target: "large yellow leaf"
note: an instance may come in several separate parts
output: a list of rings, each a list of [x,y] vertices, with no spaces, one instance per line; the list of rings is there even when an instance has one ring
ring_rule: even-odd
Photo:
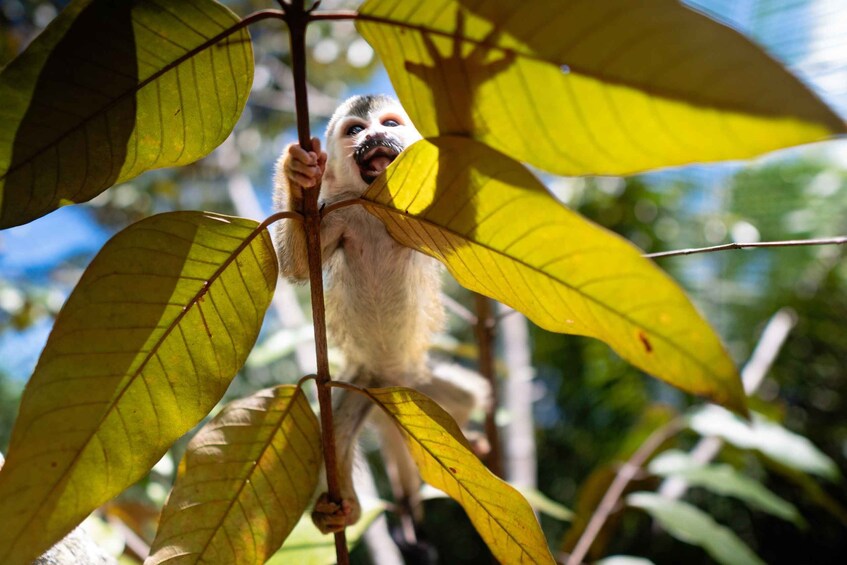
[[[701,317],[678,286],[635,247],[618,236],[582,218],[556,201],[526,168],[510,158],[469,139],[448,137],[418,142],[404,152],[364,195],[366,208],[382,220],[395,240],[442,260],[461,285],[494,298],[523,312],[537,324],[552,331],[591,336],[603,340],[629,362],[681,389],[706,397],[745,414],[745,398],[737,372],[715,333]]]
[[[95,257],[60,313],[34,373],[26,387],[12,435],[6,464],[0,473],[0,563],[7,565],[29,562],[96,508],[145,475],[174,441],[201,420],[219,400],[255,342],[277,280],[277,260],[267,230],[258,230],[254,221],[200,212],[176,212],[150,217],[118,233]]]
[[[676,0],[527,0],[515,3],[493,0],[370,0],[362,6],[356,27],[380,55],[403,105],[424,137],[458,134],[474,137],[514,158],[562,175],[624,174],[668,165],[749,157],[769,150],[812,141],[846,131],[844,122],[796,79],[742,35],[683,6]]]
[[[229,135],[245,104],[252,84],[253,64],[250,37],[245,28],[217,41],[212,41],[240,20],[230,10],[212,0],[169,2],[161,0],[74,0],[0,75],[0,229],[27,222],[65,204],[86,201],[114,184],[131,178],[149,169],[187,164],[206,155]]]
[[[279,547],[298,522],[311,499],[320,473],[321,441],[318,422],[301,389],[291,384],[262,391],[229,404],[192,439],[181,464],[174,489],[162,513],[158,532],[146,564],[239,563],[264,563]]]
[[[528,502],[512,487],[492,474],[472,452],[459,427],[447,413],[431,399],[412,389],[394,387],[379,389],[366,389],[367,394],[392,418],[402,431],[410,452],[426,482],[442,490],[462,505],[476,529],[495,557],[502,563],[555,563],[538,522]]]

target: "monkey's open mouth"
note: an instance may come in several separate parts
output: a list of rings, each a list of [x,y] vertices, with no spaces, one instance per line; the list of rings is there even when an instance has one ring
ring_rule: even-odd
[[[374,137],[367,140],[355,149],[354,156],[355,160],[360,170],[361,178],[368,184],[372,183],[396,158],[404,148],[396,141],[388,137]]]

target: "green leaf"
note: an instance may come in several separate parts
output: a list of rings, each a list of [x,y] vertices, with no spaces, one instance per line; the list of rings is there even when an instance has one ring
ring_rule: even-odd
[[[334,538],[334,534],[323,534],[316,528],[308,515],[304,515],[286,540],[284,546],[280,549],[267,561],[265,565],[334,565],[337,561]],[[362,515],[358,522],[345,530],[348,550],[352,550],[358,543],[368,528],[373,522],[385,509],[385,503],[381,501],[372,499],[362,499]]]
[[[540,513],[547,515],[561,521],[570,522],[574,516],[574,512],[560,503],[546,496],[540,491],[536,489],[516,487],[533,509]]]
[[[692,487],[701,487],[720,495],[731,496],[743,501],[752,508],[768,513],[793,523],[799,527],[805,527],[806,523],[795,506],[772,492],[759,482],[743,475],[727,464],[718,464],[702,465],[692,459],[689,454],[678,451],[669,451],[663,453],[649,463],[648,470],[653,474],[665,477],[679,477]]]
[[[649,514],[672,536],[681,541],[701,547],[717,562],[726,565],[765,565],[732,531],[716,522],[705,512],[687,503],[669,499],[653,493],[639,492],[628,495],[626,499],[628,505],[644,510]]]
[[[312,498],[320,474],[321,442],[318,421],[301,389],[293,385],[282,385],[230,403],[192,439],[181,464],[174,489],[162,513],[158,532],[146,564],[175,563],[264,563],[279,547],[295,526]]]
[[[675,282],[624,239],[588,221],[557,202],[530,172],[517,162],[472,140],[447,137],[420,141],[404,152],[364,195],[366,209],[381,219],[398,242],[440,259],[463,286],[496,299],[524,313],[534,322],[547,330],[595,337],[609,344],[619,355],[647,372],[686,391],[702,395],[744,414],[745,397],[736,369],[718,339]]]
[[[277,259],[268,233],[253,221],[200,212],[176,212],[150,217],[125,229],[108,242],[91,263],[60,313],[22,399],[4,468],[0,472],[0,560],[7,565],[28,563],[94,510],[145,475],[175,440],[199,422],[217,404],[255,342],[278,277]]]
[[[431,485],[445,492],[462,506],[476,529],[495,557],[502,563],[554,563],[540,526],[527,501],[512,487],[492,474],[472,452],[458,425],[438,404],[416,390],[399,387],[392,387],[365,391],[399,427],[424,480]]]
[[[765,457],[763,462],[767,468],[791,482],[802,490],[805,501],[816,504],[840,521],[843,525],[847,526],[847,507],[843,506],[836,498],[830,494],[811,476],[794,468],[782,464],[775,460]]]
[[[790,431],[776,423],[766,419],[758,414],[753,414],[753,420],[749,423],[717,407],[711,406],[696,410],[689,418],[689,425],[692,430],[704,436],[715,436],[739,448],[756,450],[764,455],[789,467],[834,481],[838,480],[842,477],[834,461],[816,447],[806,438]]]
[[[813,141],[846,131],[844,122],[795,78],[741,34],[671,0],[607,0],[601,3],[585,1],[527,0],[522,2],[447,0],[370,0],[361,7],[356,27],[380,55],[401,101],[423,136],[468,135],[519,160],[563,175],[624,174],[675,164],[750,157],[774,149]]]
[[[0,75],[0,229],[28,222],[63,205],[87,201],[109,187],[151,169],[188,164],[206,155],[228,136],[241,113],[250,90],[253,72],[252,45],[246,28],[224,37],[220,36],[240,20],[233,12],[212,0],[191,0],[187,2],[86,0],[74,0]]]

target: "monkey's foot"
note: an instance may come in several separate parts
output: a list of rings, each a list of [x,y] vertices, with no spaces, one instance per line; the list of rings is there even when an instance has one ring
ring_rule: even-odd
[[[343,498],[340,505],[334,502],[329,499],[328,493],[323,493],[318,499],[315,504],[311,516],[314,524],[324,534],[338,532],[351,525],[355,524],[358,520],[361,514],[361,510],[357,498]]]

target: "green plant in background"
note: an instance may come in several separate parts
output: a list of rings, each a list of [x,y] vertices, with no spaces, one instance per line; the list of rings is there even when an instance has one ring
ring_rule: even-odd
[[[182,165],[203,157],[228,136],[246,102],[254,72],[248,25],[270,18],[287,22],[291,39],[301,145],[309,139],[303,50],[305,29],[310,21],[350,19],[381,56],[402,102],[425,139],[403,153],[361,199],[353,201],[381,219],[395,240],[440,259],[462,285],[515,307],[544,329],[599,338],[630,363],[675,386],[747,415],[745,396],[737,372],[717,337],[675,283],[632,245],[559,204],[521,162],[561,175],[624,174],[673,164],[745,157],[846,132],[842,121],[775,62],[737,33],[668,0],[584,2],[367,1],[357,12],[319,12],[296,1],[240,19],[213,0],[174,3],[74,1],[0,76],[0,222],[3,228],[24,223],[64,205],[86,201],[113,185],[155,168]],[[143,219],[115,236],[95,258],[63,308],[23,397],[0,482],[0,553],[6,563],[27,563],[49,547],[95,509],[140,479],[178,438],[211,412],[254,345],[279,274],[267,227],[273,221],[302,221],[314,235],[324,215],[312,190],[302,213],[280,213],[262,223],[205,212],[176,212]],[[309,502],[323,449],[332,496],[333,455],[299,386],[282,385],[228,405],[191,441],[154,544],[151,564],[180,555],[185,561],[264,562],[278,550]],[[498,560],[552,562],[552,555],[525,499],[477,462],[454,422],[431,401],[411,389],[361,390],[399,425],[425,478],[460,502]],[[320,300],[314,300],[319,392],[323,429],[331,429],[330,392]],[[708,522],[642,494],[628,500],[670,524],[683,513],[701,534],[711,531]],[[683,473],[690,483],[727,470],[685,465],[663,467],[656,462],[655,474]],[[757,503],[788,516],[787,506],[759,492]],[[312,268],[313,297],[321,297],[319,268]],[[339,562],[347,559],[343,533],[336,537]]]

